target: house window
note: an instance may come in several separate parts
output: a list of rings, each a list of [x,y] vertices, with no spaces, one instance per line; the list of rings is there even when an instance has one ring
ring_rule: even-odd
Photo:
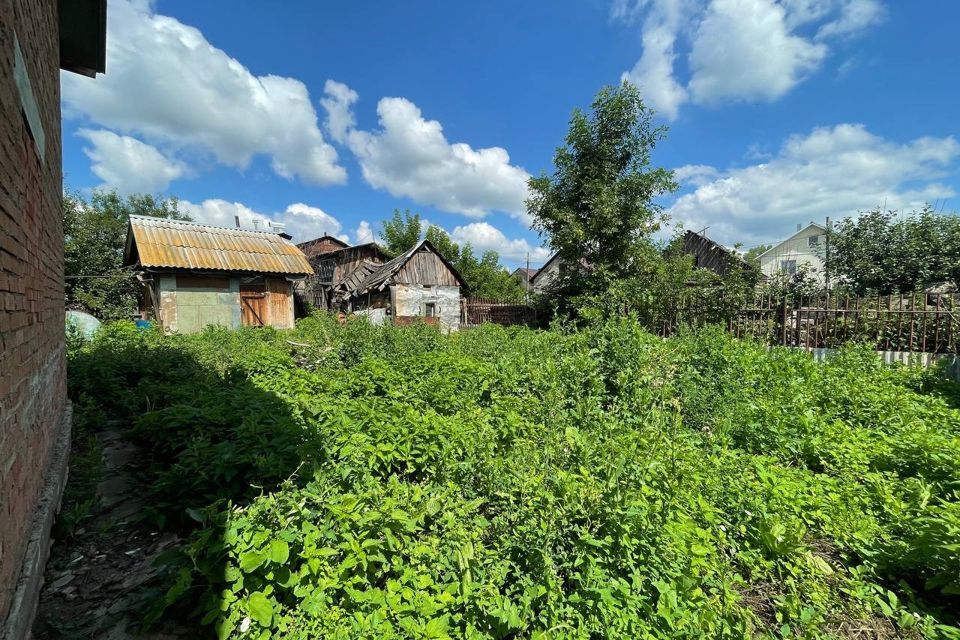
[[[795,274],[797,270],[797,264],[796,260],[783,260],[781,263],[781,271],[787,273],[791,275]]]
[[[434,317],[436,314],[436,307],[435,303],[425,303],[425,310],[424,315],[427,317]]]
[[[812,236],[808,237],[808,247],[819,247],[820,243],[820,236]]]

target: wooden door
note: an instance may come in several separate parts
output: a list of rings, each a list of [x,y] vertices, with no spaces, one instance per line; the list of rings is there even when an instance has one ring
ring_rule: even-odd
[[[241,313],[242,326],[264,326],[267,322],[267,302],[265,288],[264,284],[240,284]]]

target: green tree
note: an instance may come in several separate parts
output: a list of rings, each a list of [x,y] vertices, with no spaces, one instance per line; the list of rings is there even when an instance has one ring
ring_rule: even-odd
[[[612,289],[636,291],[644,276],[660,268],[660,252],[652,237],[667,218],[656,199],[677,189],[671,170],[652,166],[652,152],[657,142],[665,136],[666,128],[652,125],[653,112],[645,106],[637,88],[626,81],[618,87],[605,87],[595,97],[590,115],[575,109],[564,145],[555,151],[553,174],[530,178],[529,185],[531,194],[526,209],[533,219],[533,227],[547,237],[550,247],[560,255],[562,268],[557,281],[557,297],[561,300],[585,294],[593,296]]]
[[[744,258],[746,263],[758,269],[760,268],[759,256],[769,250],[774,245],[768,244],[761,244],[750,249],[745,253]]]
[[[146,194],[139,194],[121,197],[114,191],[94,191],[89,200],[76,193],[65,193],[63,199],[65,278],[66,303],[68,307],[83,309],[104,320],[127,318],[136,312],[138,291],[135,278],[129,270],[122,267],[129,215],[141,215],[186,220],[190,218],[179,211],[177,198],[165,199]]]
[[[381,237],[383,242],[383,249],[389,256],[396,256],[412,248],[420,239],[422,235],[422,222],[419,214],[411,213],[408,209],[403,212],[396,208],[391,219],[383,221]]]
[[[957,282],[960,277],[960,219],[954,214],[938,214],[928,205],[919,210],[899,217],[894,211],[883,212],[879,209],[868,211],[856,218],[849,217],[838,222],[831,235],[829,265],[833,277],[861,292],[871,290],[886,294],[896,291],[906,292],[921,287],[945,281]]]

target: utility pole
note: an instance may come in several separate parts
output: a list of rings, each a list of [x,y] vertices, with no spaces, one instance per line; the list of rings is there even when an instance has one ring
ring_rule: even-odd
[[[529,251],[526,254],[526,260],[525,283],[525,289],[526,299],[529,300],[530,282],[530,266]]]
[[[830,260],[830,252],[831,230],[832,229],[830,217],[828,215],[826,219],[825,262],[825,285],[829,296],[830,286],[830,269],[831,265]]]

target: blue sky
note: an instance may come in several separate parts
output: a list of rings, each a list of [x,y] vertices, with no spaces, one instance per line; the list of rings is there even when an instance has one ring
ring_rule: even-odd
[[[671,131],[655,152],[655,163],[678,170],[682,190],[663,201],[676,225],[702,230],[721,242],[748,247],[789,235],[797,223],[848,215],[880,205],[908,210],[928,201],[955,211],[960,183],[958,50],[954,43],[960,2],[941,0],[913,3],[879,0],[593,0],[545,2],[279,3],[167,0],[109,0],[107,74],[94,80],[63,74],[65,182],[73,190],[102,187],[176,195],[195,219],[230,225],[238,214],[245,226],[268,217],[283,222],[299,241],[327,232],[355,241],[369,240],[395,208],[410,209],[480,249],[498,249],[508,265],[542,262],[547,255],[523,210],[526,176],[550,170],[553,151],[563,140],[572,108],[587,107],[599,87],[630,78]]]

